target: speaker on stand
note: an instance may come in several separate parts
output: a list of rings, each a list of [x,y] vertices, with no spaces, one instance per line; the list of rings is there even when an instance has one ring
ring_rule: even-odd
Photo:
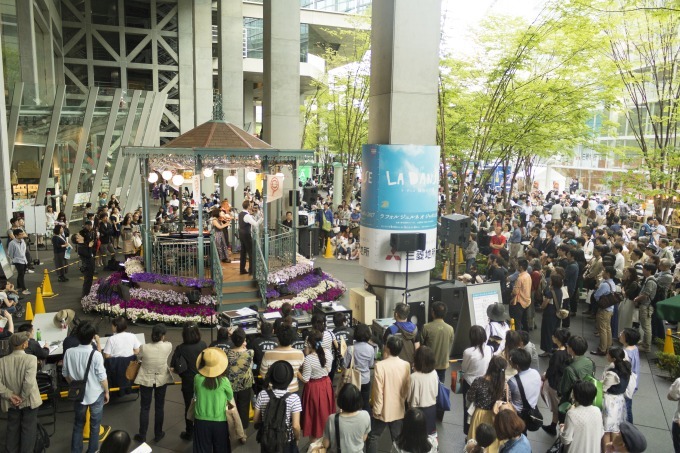
[[[423,301],[417,302],[407,302],[410,310],[409,320],[416,325],[419,331],[422,334],[423,327],[426,322],[427,311],[427,304]]]
[[[464,248],[468,246],[471,229],[471,221],[468,216],[457,214],[451,214],[446,216],[441,217],[439,232],[440,239],[447,244],[454,246],[453,253],[453,262],[451,267],[454,279],[457,275],[457,257],[458,253],[457,248],[459,246]]]
[[[408,282],[409,268],[410,254],[418,250],[425,250],[426,244],[426,237],[425,233],[392,233],[390,236],[390,246],[395,251],[406,252],[406,263],[405,286],[403,298],[403,302],[407,302],[408,294]]]

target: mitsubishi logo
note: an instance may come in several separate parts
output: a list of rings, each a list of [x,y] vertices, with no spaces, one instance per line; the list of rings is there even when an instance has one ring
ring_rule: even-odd
[[[395,255],[395,250],[393,247],[391,250],[391,253],[386,256],[385,260],[391,260],[393,257],[395,261],[400,261],[400,256],[396,254]]]

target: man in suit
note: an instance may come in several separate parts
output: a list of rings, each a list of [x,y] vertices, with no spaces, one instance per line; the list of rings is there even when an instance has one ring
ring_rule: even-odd
[[[371,430],[366,443],[366,453],[377,453],[377,444],[385,428],[389,427],[392,441],[396,440],[402,429],[402,423],[405,412],[405,403],[410,390],[410,364],[398,357],[403,346],[403,340],[398,336],[393,335],[388,338],[383,351],[383,360],[376,363],[372,391],[373,406],[372,411]]]
[[[238,216],[239,238],[241,243],[240,260],[240,274],[254,274],[254,257],[253,252],[252,229],[253,225],[256,229],[263,220],[257,221],[250,211],[251,203],[248,199],[244,200],[242,205],[243,209]],[[246,258],[248,261],[248,270],[246,270]]]
[[[34,451],[37,423],[38,407],[42,404],[36,378],[37,372],[37,357],[25,353],[25,349],[28,347],[30,334],[26,332],[19,332],[11,336],[9,341],[13,351],[10,355],[0,360],[0,404],[3,411],[8,413],[6,439],[7,451],[26,453],[30,453]]]

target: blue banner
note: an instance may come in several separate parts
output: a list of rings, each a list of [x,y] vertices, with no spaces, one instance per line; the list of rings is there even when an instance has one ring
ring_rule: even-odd
[[[438,146],[411,145],[364,145],[362,151],[362,191],[361,224],[365,227],[382,230],[422,231],[437,228],[437,205],[438,199],[440,150]]]

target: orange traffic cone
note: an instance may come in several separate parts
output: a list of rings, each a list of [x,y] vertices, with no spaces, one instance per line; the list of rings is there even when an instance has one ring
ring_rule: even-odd
[[[671,329],[667,329],[666,332],[664,344],[663,352],[669,354],[675,354],[674,346],[671,334]]]
[[[36,291],[36,305],[35,314],[47,313],[46,312],[45,307],[44,305],[42,291],[40,287],[38,287]]]
[[[53,292],[49,276],[47,269],[45,269],[44,272],[44,277],[42,285],[42,297],[46,298],[50,298],[58,295]]]
[[[330,238],[327,238],[326,246],[326,250],[323,257],[326,258],[333,258],[333,252]]]
[[[26,306],[25,319],[27,321],[31,321],[34,319],[34,315],[32,307],[31,302],[27,302]]]
[[[85,442],[89,442],[91,424],[90,423],[90,411],[89,406],[86,412],[86,417],[85,424],[83,430],[83,439]],[[100,423],[99,434],[99,442],[103,442],[111,431],[111,426],[101,425]]]

